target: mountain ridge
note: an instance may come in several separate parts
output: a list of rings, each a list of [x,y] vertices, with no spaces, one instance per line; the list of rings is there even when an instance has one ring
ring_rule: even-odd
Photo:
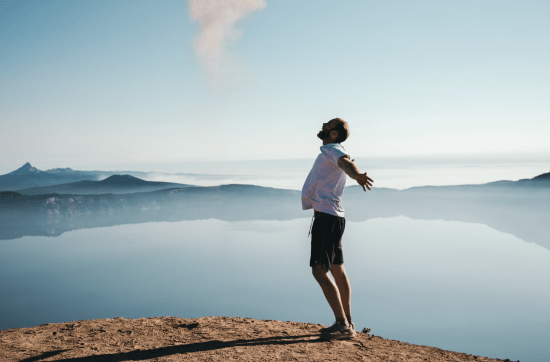
[[[171,176],[176,175],[192,175],[197,176],[197,174],[184,174],[180,173],[172,174],[168,174],[152,172],[129,171],[84,171],[74,170],[70,168],[55,168],[44,171],[39,170],[27,162],[23,166],[16,170],[4,175],[0,175],[0,190],[5,191],[15,191],[32,188],[59,185],[82,181],[102,181],[116,175],[123,176],[127,178],[116,178],[106,182],[106,183],[117,180],[123,183],[125,179],[128,184],[140,182],[128,177],[140,178],[135,176],[146,177],[150,174]],[[416,191],[425,188],[437,188],[442,189],[457,188],[482,188],[499,187],[550,188],[550,171],[529,179],[521,179],[517,181],[502,180],[481,184],[451,185],[437,186],[429,185],[412,187],[401,191],[412,190]],[[51,190],[43,191],[47,193],[56,192]],[[390,191],[395,189],[386,188]],[[140,179],[144,182],[153,182],[147,181]],[[124,172],[125,176],[120,174]]]
[[[99,181],[86,180],[69,183],[47,186],[27,188],[17,190],[18,193],[26,195],[54,194],[77,195],[104,194],[114,193],[119,194],[155,191],[168,188],[176,188],[199,187],[201,186],[177,183],[150,181],[146,181],[130,175],[113,175],[103,180]]]

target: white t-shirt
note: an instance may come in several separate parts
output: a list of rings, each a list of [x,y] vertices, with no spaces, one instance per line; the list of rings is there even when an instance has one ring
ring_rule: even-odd
[[[321,153],[317,158],[308,176],[302,189],[302,210],[313,209],[340,217],[344,217],[344,209],[341,202],[346,180],[346,174],[338,165],[338,159],[347,154],[342,145],[338,143],[331,143],[320,147]]]

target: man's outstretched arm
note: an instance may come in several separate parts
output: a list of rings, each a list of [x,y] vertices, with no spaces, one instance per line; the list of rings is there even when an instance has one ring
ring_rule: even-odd
[[[338,158],[338,166],[350,177],[357,181],[358,184],[361,185],[365,192],[367,188],[371,190],[373,180],[369,177],[368,177],[366,172],[361,174],[357,167],[353,162],[355,160],[350,160],[349,154]]]

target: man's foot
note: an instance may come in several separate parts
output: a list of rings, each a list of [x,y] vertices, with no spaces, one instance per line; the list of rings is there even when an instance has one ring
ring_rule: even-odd
[[[321,329],[320,330],[321,333],[327,333],[325,332],[329,330],[333,330],[335,329],[336,321],[332,326],[323,328]],[[352,324],[349,324],[350,328],[355,332],[355,327],[354,323],[350,323]]]
[[[349,339],[354,338],[356,334],[353,323],[348,326],[343,323],[337,320],[331,327],[325,328],[321,330],[321,337],[329,339]]]

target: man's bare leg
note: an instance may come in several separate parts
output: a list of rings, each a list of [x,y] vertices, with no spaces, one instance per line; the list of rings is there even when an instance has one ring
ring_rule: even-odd
[[[336,320],[347,321],[344,311],[340,297],[339,289],[330,277],[327,271],[320,265],[316,265],[312,268],[312,272],[315,278],[321,287],[326,298],[335,316]],[[349,307],[349,301],[348,304]]]
[[[340,298],[345,315],[348,323],[351,323],[351,289],[349,280],[347,277],[343,264],[339,265],[333,264],[331,270],[331,272],[334,278],[339,292]]]

